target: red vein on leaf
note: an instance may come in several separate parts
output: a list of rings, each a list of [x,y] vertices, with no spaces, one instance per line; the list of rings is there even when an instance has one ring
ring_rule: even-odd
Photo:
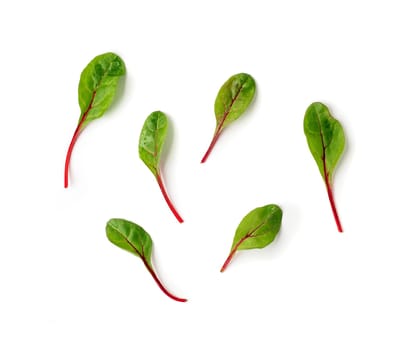
[[[220,272],[224,272],[228,265],[231,261],[232,260],[234,255],[238,249],[241,244],[247,239],[253,237],[255,232],[262,226],[267,222],[265,222],[259,225],[251,231],[246,234],[234,247],[231,251],[229,255],[223,265],[220,271]]]
[[[329,174],[327,170],[326,159],[326,148],[327,148],[324,142],[324,136],[322,132],[320,119],[319,121],[318,117],[317,119],[319,123],[320,131],[320,135],[322,143],[323,152],[322,156],[323,166],[324,178],[328,196],[330,204],[333,214],[337,227],[337,228],[340,233],[343,232],[342,226],[340,220],[336,206],[334,197],[333,192],[332,185],[330,182],[329,178]]]
[[[161,191],[164,198],[167,204],[171,211],[174,215],[180,224],[184,221],[174,206],[171,200],[168,195],[163,182],[162,177],[159,171],[156,174],[156,179]]]
[[[67,153],[65,162],[64,175],[64,187],[67,188],[68,186],[68,182],[69,168],[71,157],[73,150],[75,144],[82,130],[82,127],[87,117],[87,116],[91,109],[95,98],[96,93],[96,89],[92,95],[92,97],[87,109],[83,114],[76,128],[69,146]]]
[[[223,125],[233,105],[237,99],[244,85],[244,84],[240,86],[240,87],[236,94],[232,99],[230,104],[228,108],[225,112],[222,119],[217,127],[216,127],[214,135],[212,140],[206,152],[201,161],[201,163],[205,163],[208,158],[218,139],[222,131]]]

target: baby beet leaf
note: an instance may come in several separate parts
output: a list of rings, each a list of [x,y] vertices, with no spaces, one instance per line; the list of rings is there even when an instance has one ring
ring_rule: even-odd
[[[141,159],[147,166],[154,175],[166,202],[172,212],[178,221],[182,224],[183,220],[172,203],[166,191],[163,181],[159,163],[168,128],[168,120],[165,114],[160,111],[155,111],[149,115],[144,124],[140,135],[139,144],[139,155]]]
[[[280,207],[274,204],[270,204],[265,206],[254,209],[245,216],[240,223],[236,231],[230,253],[220,271],[223,272],[231,261],[236,251],[241,250],[258,248],[262,248],[268,245],[274,240],[280,229],[282,218],[282,211]]]
[[[327,106],[319,102],[315,102],[310,105],[305,113],[304,122],[304,130],[310,150],[318,166],[320,172],[324,180],[327,190],[328,196],[335,220],[339,232],[343,232],[341,224],[336,207],[333,192],[332,180],[334,170],[343,152],[345,145],[344,131],[340,123],[331,115]]]
[[[64,173],[64,188],[68,187],[69,164],[75,143],[79,135],[86,125],[93,120],[102,116],[111,104],[115,96],[120,77],[124,75],[126,71],[124,63],[120,57],[113,53],[105,53],[94,58],[81,73],[78,89],[78,100],[81,111],[77,127],[75,131],[68,149],[66,157]]]
[[[229,78],[220,89],[216,98],[215,103],[216,128],[211,142],[209,147],[202,159],[201,164],[206,161],[215,145],[223,129],[241,116],[250,104],[255,94],[255,80],[249,75],[244,73],[240,73]]]
[[[169,292],[163,285],[157,276],[152,265],[151,259],[152,249],[152,240],[149,234],[140,226],[132,222],[122,219],[110,219],[106,226],[106,235],[110,242],[119,247],[141,258],[145,266],[159,287],[167,296],[176,301],[185,302],[188,300],[177,297]]]

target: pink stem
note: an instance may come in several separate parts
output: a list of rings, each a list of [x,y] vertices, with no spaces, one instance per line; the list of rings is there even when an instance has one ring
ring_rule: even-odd
[[[221,268],[220,272],[224,272],[227,267],[231,261],[236,251],[236,249],[233,249],[230,253],[226,260]]]
[[[205,163],[209,156],[217,141],[221,133],[221,130],[223,129],[218,130],[218,128],[214,134],[213,138],[206,152],[201,161],[201,163]]]
[[[332,209],[334,218],[337,226],[337,228],[340,233],[343,232],[342,226],[340,220],[336,207],[332,189],[332,187],[329,181],[328,176],[325,177],[326,181],[326,184],[329,201]]]
[[[178,212],[171,201],[167,193],[161,177],[160,173],[157,173],[156,175],[156,179],[157,181],[164,198],[168,206],[178,221],[179,223],[183,223],[184,220],[182,218],[179,214]]]
[[[74,146],[79,135],[80,135],[81,129],[81,124],[79,123],[75,131],[68,149],[66,157],[64,172],[64,187],[66,188],[68,187],[68,183],[69,167],[70,161]]]
[[[82,116],[77,126],[73,136],[67,152],[65,164],[64,175],[64,187],[67,188],[68,186],[68,180],[69,166],[72,153],[74,146],[79,135],[84,122],[86,119],[88,114],[92,107],[96,93],[96,91],[94,91],[92,95],[91,100],[87,109]]]
[[[241,244],[247,239],[250,238],[255,230],[249,233],[238,242],[231,251],[229,255],[223,265],[220,271],[220,272],[224,272],[228,265],[231,261],[234,255],[238,249]]]
[[[165,294],[172,299],[179,302],[186,302],[187,300],[188,299],[178,297],[169,292],[163,285],[157,276],[155,272],[151,266],[150,266],[146,260],[147,259],[143,259],[145,266],[155,281],[158,286],[162,291]]]

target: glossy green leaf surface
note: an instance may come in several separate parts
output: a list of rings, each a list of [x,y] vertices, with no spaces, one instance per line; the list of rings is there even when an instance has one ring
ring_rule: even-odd
[[[344,131],[339,121],[332,116],[327,106],[319,102],[315,102],[310,105],[305,113],[304,122],[304,130],[310,150],[316,162],[323,179],[327,176],[331,183],[334,170],[343,152],[345,145]]]
[[[240,117],[248,107],[253,99],[255,92],[256,85],[254,79],[249,74],[241,73],[230,77],[223,85],[220,89],[217,95],[214,106],[216,119],[217,128],[223,128]]]
[[[345,145],[345,138],[343,129],[339,121],[332,116],[327,106],[319,102],[315,102],[310,105],[306,111],[304,118],[304,132],[306,136],[308,145],[325,183],[330,203],[339,233],[343,231],[337,210],[333,193],[333,188],[332,183],[334,170],[343,153]]]
[[[149,115],[145,121],[141,131],[139,142],[139,155],[141,159],[155,176],[159,173],[159,164],[162,151],[168,129],[168,120],[165,114],[160,111],[155,111]]]
[[[282,215],[282,211],[280,207],[274,204],[264,206],[254,209],[245,216],[240,223],[236,231],[231,249],[235,247],[239,250],[265,247],[273,241],[278,233],[281,225]]]
[[[254,209],[245,216],[240,223],[235,233],[230,253],[221,270],[224,271],[227,265],[228,265],[236,251],[249,249],[262,248],[271,243],[275,238],[280,230],[282,219],[282,211],[280,207],[274,204],[270,204],[265,206]]]
[[[206,161],[215,145],[223,129],[242,115],[248,107],[254,98],[256,86],[253,78],[249,74],[241,73],[230,77],[220,89],[217,95],[214,108],[215,110],[216,126],[212,140],[206,152],[201,161],[202,164]]]
[[[82,122],[82,127],[86,126],[89,122],[102,116],[112,103],[114,99],[120,78],[125,75],[126,69],[123,61],[118,55],[109,52],[95,57],[85,68],[81,74],[78,89],[78,99],[81,112],[79,123]]]
[[[176,301],[185,302],[188,300],[177,297],[169,292],[163,285],[156,274],[152,266],[151,258],[152,252],[152,240],[149,234],[140,226],[130,221],[123,219],[110,219],[106,225],[106,234],[109,241],[120,248],[129,252],[141,258],[146,268],[158,286],[167,296]]]
[[[144,260],[146,260],[148,265],[151,266],[152,240],[149,234],[140,226],[132,222],[122,219],[111,219],[106,226],[107,239],[115,245],[139,257]]]

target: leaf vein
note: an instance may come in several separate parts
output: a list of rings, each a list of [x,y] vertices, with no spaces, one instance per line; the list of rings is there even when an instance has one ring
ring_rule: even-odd
[[[244,81],[243,85],[242,83],[236,94],[232,99],[230,104],[224,113],[222,119],[217,128],[218,132],[222,129],[223,125],[227,118],[230,112],[232,107],[237,99],[242,89],[246,83]]]
[[[114,230],[116,230],[119,234],[133,250],[137,253],[140,258],[144,259],[143,248],[143,243],[141,243],[142,249],[142,253],[140,252],[139,251],[128,238],[124,235],[122,233],[120,230],[112,226]]]

